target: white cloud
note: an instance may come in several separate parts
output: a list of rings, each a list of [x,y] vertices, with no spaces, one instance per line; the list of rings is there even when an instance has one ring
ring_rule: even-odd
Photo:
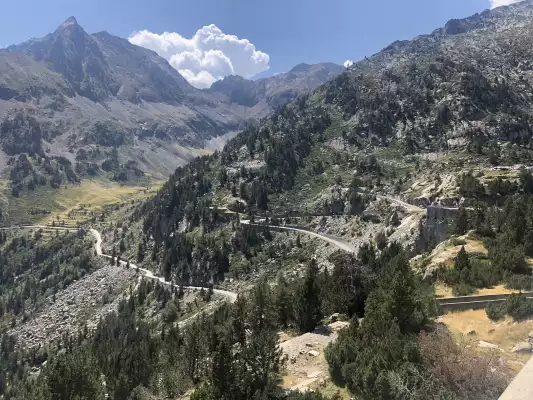
[[[188,39],[175,32],[166,32],[158,34],[145,30],[134,32],[128,40],[132,43],[153,50],[163,57],[193,85],[198,88],[209,88],[213,82],[229,75],[239,75],[245,78],[250,78],[268,69],[270,59],[269,55],[256,49],[255,45],[246,39],[241,39],[234,35],[225,34],[216,25],[212,24],[198,30],[192,38]]]
[[[347,68],[353,65],[355,63],[351,60],[346,60],[343,64],[345,68]]]
[[[492,9],[498,7],[508,5],[522,1],[523,0],[490,0],[491,6]]]

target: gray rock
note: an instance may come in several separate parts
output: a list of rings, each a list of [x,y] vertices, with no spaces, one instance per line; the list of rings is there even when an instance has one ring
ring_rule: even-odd
[[[483,348],[499,349],[499,347],[498,345],[487,342],[481,340],[481,341],[478,342],[478,347]]]
[[[527,342],[519,342],[521,343],[517,343],[511,350],[511,352],[516,353],[529,353],[531,352],[533,348],[532,344],[531,344]]]
[[[340,317],[340,313],[335,313],[331,315],[330,318],[329,318],[331,322],[335,322],[338,321],[339,317]]]

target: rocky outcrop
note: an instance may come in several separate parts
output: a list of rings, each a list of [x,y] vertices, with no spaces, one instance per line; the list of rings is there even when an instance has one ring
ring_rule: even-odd
[[[458,211],[457,209],[444,207],[440,205],[431,205],[427,207],[427,214],[424,223],[419,243],[419,247],[422,251],[433,247],[445,240],[446,240],[453,225]]]

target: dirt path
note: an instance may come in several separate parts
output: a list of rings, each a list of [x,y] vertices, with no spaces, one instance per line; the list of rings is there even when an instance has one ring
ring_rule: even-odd
[[[134,264],[130,263],[130,268],[137,269],[144,276],[149,279],[157,280],[163,284],[168,286],[179,287],[179,285],[174,284],[170,281],[166,281],[164,277],[155,276],[152,271],[142,268],[141,268]],[[90,229],[91,234],[95,237],[95,249],[98,255],[107,258],[111,258],[111,256],[103,253],[101,245],[102,245],[102,238],[100,232],[95,229]],[[236,301],[237,297],[237,293],[218,289],[213,289],[213,293],[226,297],[232,303]],[[195,286],[184,286],[183,289],[196,290],[209,290],[205,287]],[[128,261],[120,260],[121,265],[126,266]]]

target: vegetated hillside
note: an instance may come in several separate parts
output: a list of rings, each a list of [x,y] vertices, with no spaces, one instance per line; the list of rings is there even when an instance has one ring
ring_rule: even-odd
[[[412,273],[397,245],[387,246],[387,233],[376,236],[375,244],[360,247],[357,258],[343,261],[330,255],[335,273],[318,278],[310,257],[314,250],[293,241],[284,246],[268,229],[239,224],[239,220],[216,209],[224,206],[250,213],[249,218],[265,215],[275,224],[275,214],[293,210],[344,216],[343,220],[366,218],[362,212],[372,203],[373,191],[400,192],[414,183],[413,172],[440,180],[439,174],[456,173],[467,165],[487,167],[491,164],[530,162],[532,94],[530,61],[533,2],[526,2],[461,21],[451,21],[446,28],[408,42],[398,43],[359,63],[310,94],[282,108],[256,126],[247,128],[215,155],[202,158],[177,170],[156,197],[137,209],[130,223],[143,223],[139,254],[145,261],[149,251],[166,276],[178,282],[210,282],[219,280],[225,272],[249,276],[277,265],[284,266],[294,253],[310,265],[304,278],[294,278],[293,298],[277,310],[297,316],[292,324],[307,332],[325,309],[307,309],[306,317],[299,319],[301,298],[308,304],[325,304],[308,294],[312,292],[331,297],[356,308],[344,310],[350,316],[366,316],[361,327],[355,322],[326,353],[332,379],[362,398],[429,398],[452,394],[458,398],[497,398],[508,381],[509,370],[505,361],[492,361],[474,352],[457,352],[453,337],[439,328],[426,336],[428,309],[419,309],[423,301],[413,299],[426,287]],[[475,288],[503,282],[521,287],[531,285],[531,275],[524,260],[531,242],[526,235],[529,218],[523,218],[518,233],[509,224],[496,224],[508,215],[520,218],[510,199],[504,211],[477,204],[471,216],[463,217],[461,233],[471,228],[490,241],[488,259],[464,260],[460,272],[443,275],[457,293],[471,293]],[[481,185],[471,173],[456,178],[460,194],[474,201],[503,201],[504,196],[530,194],[532,175],[523,173],[516,182]],[[444,354],[453,354],[461,372],[458,376],[445,366],[450,361]],[[365,271],[380,276],[377,286],[365,287]],[[343,275],[358,286],[343,294]],[[475,377],[477,360],[492,372]],[[447,151],[442,162],[428,154]],[[388,266],[377,264],[375,254],[380,252]],[[288,291],[281,280],[278,293]],[[461,382],[460,387],[450,387],[449,382]],[[490,273],[490,278],[482,279],[484,271]],[[375,215],[379,221],[389,216]]]
[[[392,177],[396,173],[393,162],[382,166],[371,155],[381,148],[388,147],[405,154],[451,150],[483,156],[478,160],[516,162],[532,159],[530,149],[533,90],[531,85],[532,25],[526,17],[533,16],[533,2],[526,2],[494,10],[449,25],[469,26],[472,20],[479,21],[464,33],[452,35],[450,29],[438,30],[431,34],[392,45],[376,55],[356,64],[308,96],[304,96],[262,121],[260,125],[247,128],[227,144],[223,151],[211,157],[204,158],[177,170],[168,183],[145,210],[146,228],[158,223],[157,236],[167,237],[185,217],[187,222],[197,221],[206,201],[214,198],[223,203],[240,198],[252,208],[266,209],[274,206],[300,208],[307,204],[300,202],[288,204],[295,186],[306,192],[305,184],[318,185],[320,190],[334,184],[338,176],[347,185],[355,175],[358,181],[353,185],[371,187],[388,174]],[[355,188],[348,194],[355,207],[358,201]]]
[[[167,177],[176,167],[203,153],[210,140],[234,132],[270,112],[272,108],[267,104],[256,106],[240,103],[222,93],[196,90],[164,59],[152,51],[133,45],[124,39],[113,36],[106,32],[87,34],[72,16],[51,34],[0,50],[0,117],[1,167],[23,163],[28,164],[23,173],[15,167],[12,183],[14,194],[48,181],[74,182],[85,177],[104,176],[122,182],[142,179],[146,173],[159,178]],[[308,71],[284,79],[284,84],[291,84],[292,95],[307,92],[325,81],[331,74],[316,73],[311,65]],[[52,164],[52,169],[40,167],[42,161]],[[275,102],[275,106],[288,101],[288,97]]]
[[[527,1],[480,14],[462,21],[450,21],[445,28],[407,42],[397,42],[376,55],[356,64],[347,72],[325,86],[322,92],[326,103],[336,105],[344,114],[344,119],[350,123],[345,137],[351,143],[371,143],[387,145],[393,142],[401,142],[407,152],[454,148],[483,152],[492,145],[492,140],[501,140],[528,148],[531,137],[532,84],[531,42],[533,3]],[[460,25],[463,29],[451,29]]]

